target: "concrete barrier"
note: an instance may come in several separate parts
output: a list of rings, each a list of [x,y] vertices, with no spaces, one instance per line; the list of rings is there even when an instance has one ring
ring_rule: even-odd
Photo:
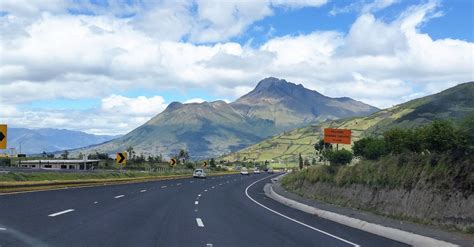
[[[454,244],[440,240],[405,231],[372,223],[332,212],[313,207],[282,196],[276,193],[273,189],[273,184],[266,184],[264,191],[267,196],[279,202],[288,206],[307,213],[315,215],[322,218],[371,233],[380,236],[414,246],[427,247],[431,247],[435,246],[442,247],[450,247],[459,246]],[[271,181],[276,182],[282,177],[281,176]]]

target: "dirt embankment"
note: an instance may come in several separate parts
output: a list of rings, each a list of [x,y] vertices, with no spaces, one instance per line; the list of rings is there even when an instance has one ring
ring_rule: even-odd
[[[459,192],[447,193],[440,193],[438,191],[418,186],[410,190],[402,189],[394,189],[357,184],[353,184],[341,187],[327,182],[318,182],[313,184],[305,180],[303,183],[295,184],[287,184],[286,189],[297,193],[305,197],[324,201],[335,204],[371,211],[380,214],[398,218],[407,219],[417,222],[464,230],[474,226],[474,194],[468,195]]]

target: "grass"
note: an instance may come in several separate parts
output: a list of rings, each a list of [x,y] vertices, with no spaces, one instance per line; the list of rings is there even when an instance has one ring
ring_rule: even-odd
[[[422,183],[435,189],[441,192],[446,192],[454,190],[461,191],[467,196],[473,192],[474,180],[474,168],[470,165],[472,161],[467,158],[463,160],[453,160],[446,155],[431,154],[422,156],[413,154],[404,154],[395,156],[388,156],[376,161],[362,160],[359,164],[337,168],[326,166],[313,166],[302,171],[293,173],[285,176],[282,181],[283,185],[298,184],[308,180],[311,184],[318,182],[329,182],[341,187],[353,184],[358,184],[390,188],[401,188],[409,190],[413,188],[418,183]]]
[[[13,172],[0,174],[0,193],[23,191],[39,190],[59,188],[95,185],[114,184],[120,183],[141,182],[155,180],[191,177],[191,170],[186,172],[177,172],[173,173],[169,172],[140,172],[136,171],[116,172],[73,173],[51,172],[36,172],[32,173],[18,172]],[[236,173],[234,172],[208,172],[208,176],[212,176],[225,174]]]

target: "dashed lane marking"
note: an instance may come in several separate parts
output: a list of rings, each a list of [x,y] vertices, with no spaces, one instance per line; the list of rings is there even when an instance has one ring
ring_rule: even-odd
[[[54,217],[64,214],[75,211],[74,209],[69,209],[62,211],[48,215],[50,217]]]
[[[124,197],[126,195],[119,195],[117,196],[113,197],[116,199]]]
[[[202,222],[201,218],[196,218],[196,220],[198,227],[204,227],[203,220]]]

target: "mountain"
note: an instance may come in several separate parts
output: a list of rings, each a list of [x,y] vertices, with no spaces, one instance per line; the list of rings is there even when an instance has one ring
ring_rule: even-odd
[[[376,111],[379,109],[363,103],[346,97],[340,98],[331,98],[323,95],[315,91],[306,89],[300,83],[299,85],[276,78],[271,77],[260,81],[254,90],[243,96],[231,104],[232,107],[242,114],[250,117],[270,120],[274,122],[276,126],[286,129],[311,123],[337,119],[346,117],[367,115]]]
[[[234,160],[253,159],[262,161],[269,160],[291,162],[295,162],[298,158],[299,153],[306,155],[310,155],[314,154],[313,144],[322,137],[323,128],[338,128],[351,129],[353,141],[365,136],[379,136],[385,131],[393,127],[412,128],[420,126],[431,122],[436,119],[450,119],[456,122],[461,120],[468,115],[474,114],[474,82],[468,82],[453,87],[436,94],[416,99],[387,109],[381,110],[365,117],[356,117],[324,122],[319,124],[311,125],[302,128],[298,128],[268,139],[239,151],[222,157],[222,159],[229,160]],[[339,145],[349,150],[350,145]]]
[[[34,154],[42,153],[43,151],[48,152],[53,152],[67,149],[71,149],[106,142],[118,137],[120,136],[99,135],[95,135],[82,132],[63,129],[41,128],[43,129],[12,128],[8,128],[8,137],[7,142],[9,148],[14,148],[20,153],[20,143],[21,145],[21,153]]]
[[[318,122],[329,119],[359,115],[366,115],[378,109],[349,98],[331,98],[305,88],[301,85],[297,85],[275,78],[268,78],[259,82],[254,90],[229,104],[223,101],[183,104],[176,102],[171,103],[165,110],[141,126],[122,137],[110,142],[84,149],[74,150],[75,153],[102,152],[112,153],[126,150],[130,145],[137,154],[151,155],[162,154],[166,157],[170,157],[175,154],[181,149],[187,149],[192,158],[201,158],[214,157],[226,153],[239,150],[280,132],[310,123]]]

